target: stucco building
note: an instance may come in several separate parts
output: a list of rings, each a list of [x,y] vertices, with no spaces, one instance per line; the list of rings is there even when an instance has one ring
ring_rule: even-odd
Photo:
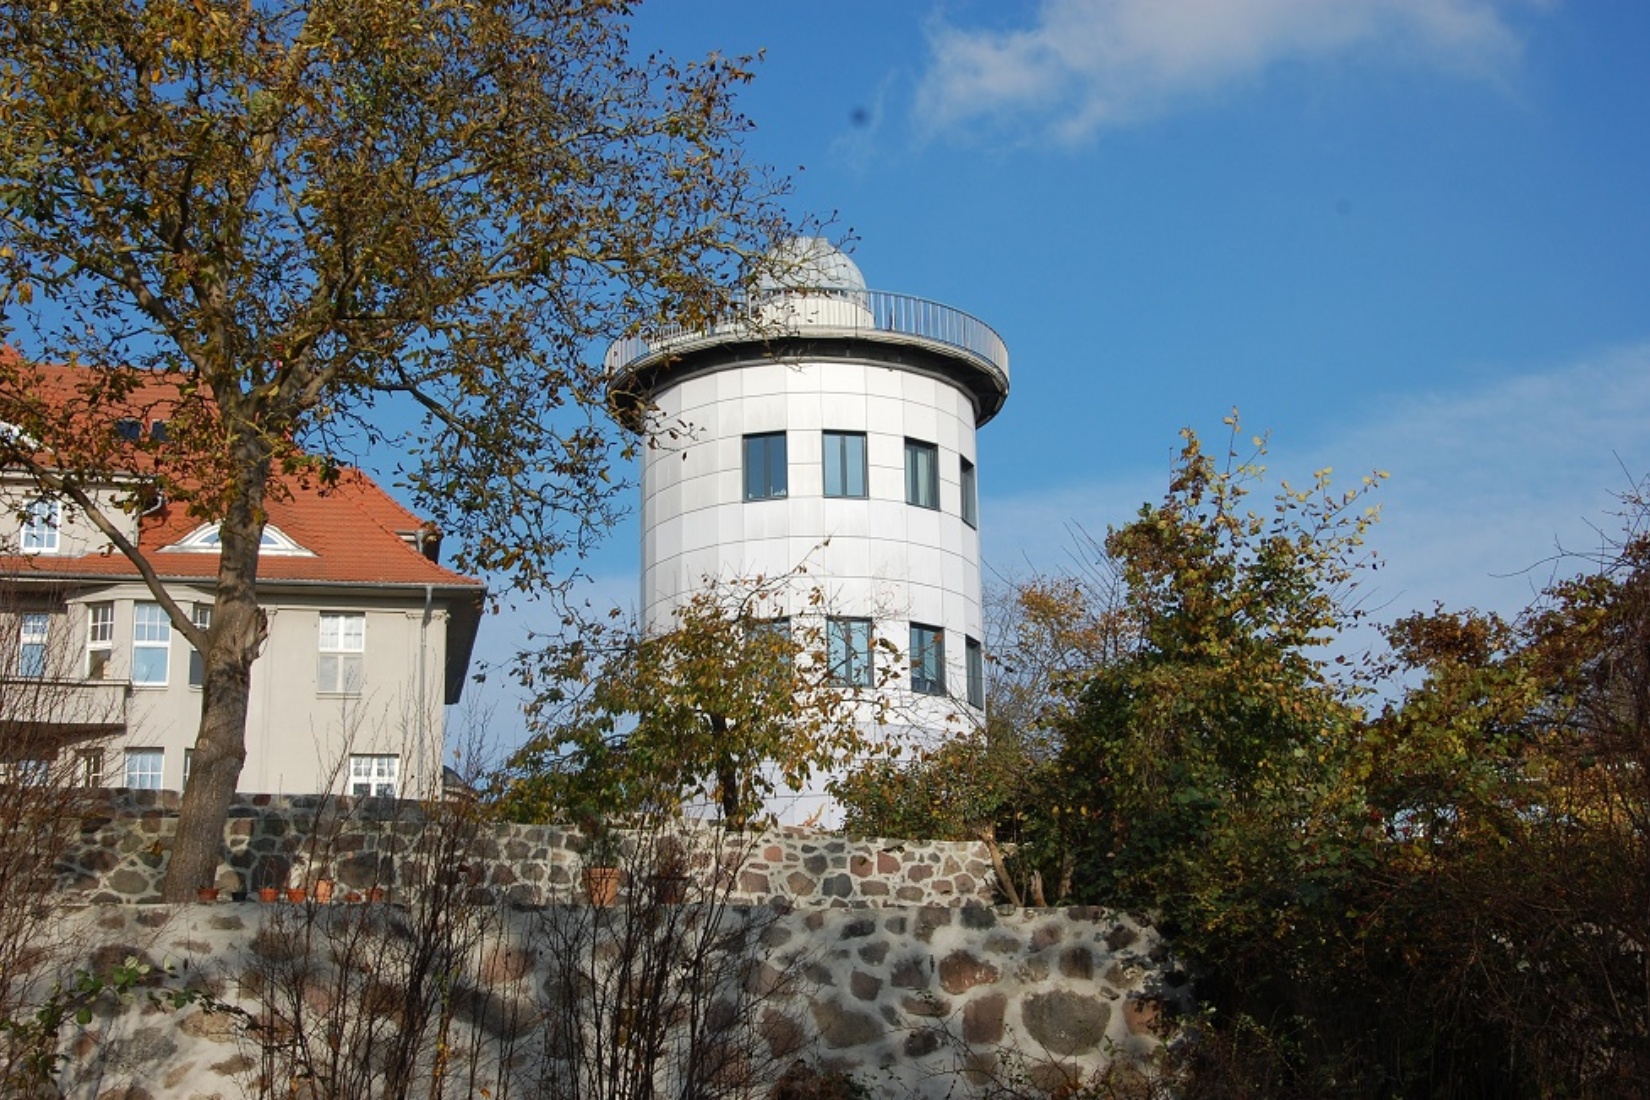
[[[780,275],[757,288],[741,313],[706,330],[668,330],[614,345],[607,356],[616,404],[650,420],[656,443],[645,452],[642,473],[642,610],[646,628],[667,628],[673,610],[711,579],[777,577],[805,564],[807,571],[782,613],[794,620],[821,615],[831,671],[842,683],[890,694],[892,722],[933,739],[983,719],[983,638],[976,431],[1002,409],[1009,389],[1008,355],[1001,337],[977,318],[928,300],[869,289],[855,262],[820,238],[798,238],[780,251]],[[787,817],[832,816],[820,790],[784,810]]]
[[[259,566],[258,597],[268,616],[268,638],[252,673],[246,764],[239,783],[243,792],[296,794],[328,791],[412,797],[440,790],[444,706],[459,699],[481,613],[484,587],[438,563],[439,537],[358,470],[346,469],[332,485],[287,476],[271,495]],[[71,503],[42,494],[34,482],[15,472],[0,472],[0,630],[7,630],[0,669],[0,760],[12,767],[42,766],[40,760],[17,760],[19,744],[37,758],[46,745],[74,755],[85,781],[113,787],[182,789],[201,707],[201,659],[172,625],[131,561]],[[143,484],[140,470],[96,490],[103,509],[144,554],[169,593],[202,625],[209,625],[217,570],[217,527],[164,500],[126,511],[113,503]],[[113,418],[107,430],[154,443],[165,439],[164,403],[150,403],[145,411]]]

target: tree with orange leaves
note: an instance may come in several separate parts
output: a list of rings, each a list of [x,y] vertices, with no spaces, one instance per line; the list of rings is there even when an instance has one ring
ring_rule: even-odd
[[[613,448],[598,357],[606,341],[667,320],[695,327],[719,312],[738,273],[784,229],[772,199],[784,189],[742,159],[734,91],[751,77],[747,61],[714,55],[694,64],[631,57],[623,4],[547,0],[198,0],[192,3],[127,0],[22,0],[0,11],[0,296],[5,334],[22,352],[0,364],[0,419],[12,425],[1,460],[96,518],[107,535],[120,527],[95,490],[133,472],[132,455],[109,447],[107,413],[159,382],[170,393],[172,436],[138,468],[143,486],[124,506],[159,492],[220,526],[222,550],[210,630],[202,630],[148,577],[174,628],[205,657],[201,726],[164,891],[185,900],[213,869],[222,822],[244,760],[248,679],[267,629],[256,586],[266,500],[285,472],[325,480],[357,452],[393,444],[400,483],[457,543],[456,564],[531,591],[552,587],[611,518]],[[38,403],[32,362],[87,363],[75,404],[93,415],[66,419]],[[110,536],[143,570],[140,552]]]

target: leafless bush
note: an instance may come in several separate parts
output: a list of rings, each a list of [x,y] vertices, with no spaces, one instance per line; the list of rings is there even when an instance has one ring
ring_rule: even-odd
[[[84,654],[59,643],[62,630],[47,630],[63,617],[21,602],[14,591],[0,592],[0,1021],[13,1020],[32,1007],[40,977],[55,959],[54,924],[48,903],[67,838],[98,796],[90,787],[99,781],[110,716],[98,712],[98,702],[113,696],[88,690],[77,666]],[[10,1047],[0,1042],[0,1080],[8,1079],[13,1068]]]

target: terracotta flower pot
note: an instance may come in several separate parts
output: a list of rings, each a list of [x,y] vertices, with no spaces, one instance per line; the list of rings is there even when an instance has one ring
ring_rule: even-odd
[[[367,902],[372,903],[382,902],[386,896],[384,888],[380,887],[371,887],[367,892]]]
[[[274,903],[278,897],[278,890],[274,887],[264,887],[258,889],[257,893],[260,901],[266,903]]]
[[[622,875],[620,869],[609,867],[592,867],[584,869],[583,876],[584,888],[590,904],[599,907],[609,907],[617,901]]]
[[[290,903],[297,904],[301,903],[305,900],[306,894],[305,888],[301,887],[292,887],[287,890],[287,898]]]
[[[219,899],[219,888],[215,887],[200,887],[197,892],[198,901],[204,903],[216,903]]]

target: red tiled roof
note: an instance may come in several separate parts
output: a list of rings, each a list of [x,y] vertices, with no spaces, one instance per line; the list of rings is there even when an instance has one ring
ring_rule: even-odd
[[[357,469],[347,469],[336,484],[325,488],[288,481],[286,499],[272,499],[266,504],[269,522],[314,556],[262,553],[259,563],[259,579],[309,582],[461,585],[481,588],[481,581],[459,574],[425,558],[397,532],[417,530],[418,520]],[[203,524],[179,507],[166,505],[141,519],[139,545],[158,574],[166,578],[217,578],[218,554],[165,551]],[[40,575],[138,577],[137,570],[124,555],[113,551],[74,556],[50,555],[0,556],[0,572]]]
[[[359,470],[346,467],[335,485],[321,486],[312,479],[274,475],[267,505],[268,522],[313,555],[261,554],[258,577],[268,580],[330,583],[429,584],[481,588],[483,583],[432,562],[405,540],[400,533],[417,531],[421,521]],[[160,548],[179,542],[204,523],[176,504],[162,506],[140,518],[139,545],[161,577],[216,579],[218,554],[164,551]],[[137,569],[121,554],[113,550],[74,556],[44,554],[0,556],[0,572],[24,575],[138,577]],[[124,408],[109,416],[112,431],[114,420],[141,410],[151,419],[163,419],[177,392],[168,382],[140,385]],[[78,381],[89,368],[37,364],[42,393],[66,403],[78,399]],[[16,351],[0,347],[0,358],[18,362]]]

